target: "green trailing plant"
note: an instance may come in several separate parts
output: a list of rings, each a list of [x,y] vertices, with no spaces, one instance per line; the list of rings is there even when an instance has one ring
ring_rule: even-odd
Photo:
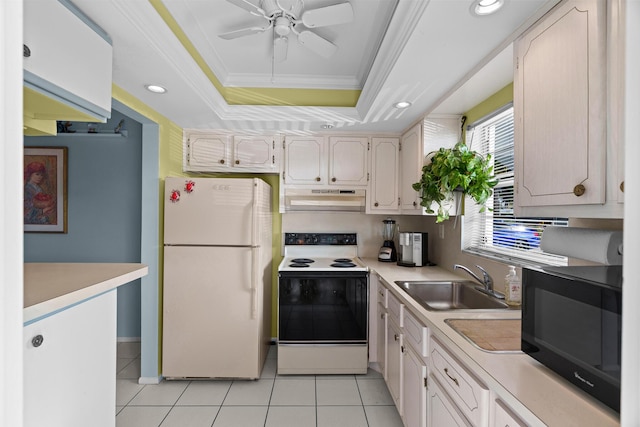
[[[412,185],[413,189],[420,193],[421,205],[426,208],[428,213],[434,213],[434,202],[437,206],[437,222],[439,223],[449,218],[449,207],[446,202],[452,200],[454,191],[458,191],[465,195],[470,197],[478,204],[482,206],[481,212],[486,210],[485,202],[493,195],[493,189],[499,180],[493,176],[493,168],[490,153],[484,157],[478,153],[471,150],[461,141],[452,148],[441,148],[437,151],[430,153],[431,162],[423,167],[420,181]]]

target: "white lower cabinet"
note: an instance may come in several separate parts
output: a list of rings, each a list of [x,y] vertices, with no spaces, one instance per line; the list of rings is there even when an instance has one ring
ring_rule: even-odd
[[[387,323],[387,335],[386,339],[387,355],[386,371],[387,375],[387,386],[390,392],[399,413],[402,417],[402,398],[403,366],[402,368],[403,359],[401,355],[402,351],[402,333],[400,328],[396,323],[393,316],[389,316]]]
[[[471,427],[472,425],[461,413],[456,404],[446,392],[442,388],[435,377],[430,376],[428,385],[427,424],[428,427]]]
[[[378,303],[377,306],[377,316],[376,320],[377,330],[377,344],[376,353],[378,365],[383,378],[387,379],[386,363],[387,359],[387,347],[386,343],[387,339],[387,332],[388,314],[382,304]]]
[[[430,351],[429,362],[431,375],[438,380],[439,385],[448,396],[450,400],[471,424],[476,427],[488,427],[489,411],[489,400],[490,390],[451,354],[444,347],[441,343],[432,337],[429,346]],[[429,425],[435,427],[443,424],[438,423]]]
[[[528,425],[525,422],[519,419],[502,401],[498,399],[493,401],[493,420],[491,424],[492,427],[524,427]]]
[[[59,427],[82,426],[115,427],[116,359],[116,291],[114,290],[26,325],[23,330],[24,374],[24,427]]]
[[[402,383],[403,393],[402,391],[403,419],[405,427],[426,427],[427,383],[427,363],[422,357],[418,356],[415,350],[405,342],[402,348],[402,370],[403,374]]]

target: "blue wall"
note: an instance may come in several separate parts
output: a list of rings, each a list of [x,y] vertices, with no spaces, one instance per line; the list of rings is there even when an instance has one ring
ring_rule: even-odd
[[[24,233],[24,262],[140,262],[141,242],[141,176],[142,154],[142,125],[112,109],[112,118],[105,124],[99,124],[99,129],[113,129],[121,119],[125,118],[125,127],[128,131],[128,137],[102,137],[98,135],[59,135],[55,137],[24,137],[24,146],[68,146],[68,230],[67,234],[41,233]],[[140,280],[118,288],[118,318],[117,330],[119,338],[140,338]],[[86,130],[86,124],[74,123],[72,129]]]

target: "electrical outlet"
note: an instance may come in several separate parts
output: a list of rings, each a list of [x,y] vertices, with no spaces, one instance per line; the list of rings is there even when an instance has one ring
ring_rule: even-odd
[[[440,239],[444,239],[445,235],[445,228],[443,224],[440,224],[438,230],[438,234]]]

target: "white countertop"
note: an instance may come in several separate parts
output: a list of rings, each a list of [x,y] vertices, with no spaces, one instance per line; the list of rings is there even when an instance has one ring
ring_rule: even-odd
[[[362,260],[391,287],[391,292],[406,305],[409,310],[419,319],[454,353],[456,357],[474,371],[483,382],[496,393],[496,397],[504,401],[517,412],[524,407],[533,413],[544,423],[550,426],[591,426],[598,427],[620,425],[619,415],[605,405],[580,390],[529,356],[521,352],[509,353],[491,353],[478,348],[445,323],[445,319],[453,318],[480,319],[495,319],[520,318],[521,310],[487,311],[428,311],[412,299],[394,283],[395,281],[469,279],[470,277],[456,274],[439,267],[400,267],[393,263],[384,263],[371,258],[366,258]]]
[[[145,264],[133,263],[24,263],[24,324],[29,323],[37,319],[111,290],[148,274],[148,268]]]

